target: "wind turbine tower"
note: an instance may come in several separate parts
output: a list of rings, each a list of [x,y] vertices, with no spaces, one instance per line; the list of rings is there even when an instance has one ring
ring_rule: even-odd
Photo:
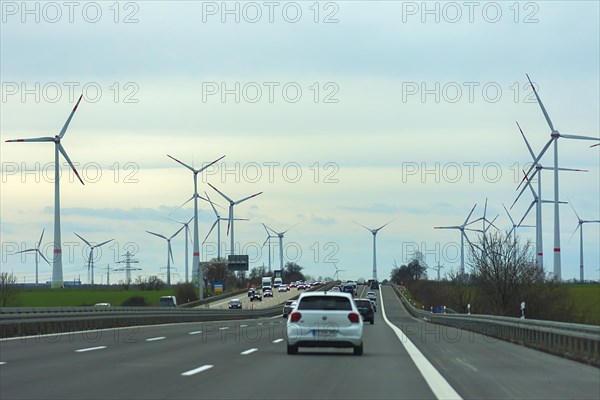
[[[372,233],[373,237],[373,260],[372,279],[377,280],[377,267],[376,246],[376,237],[378,232],[386,226],[395,220],[396,219],[394,219],[383,225],[378,228],[372,229],[365,226],[355,221],[354,222],[360,226],[361,226]]]

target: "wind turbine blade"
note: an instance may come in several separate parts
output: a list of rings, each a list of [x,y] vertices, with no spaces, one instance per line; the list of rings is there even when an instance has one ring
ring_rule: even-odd
[[[600,145],[600,143],[596,143],[598,144],[591,145],[590,148],[595,147]]]
[[[167,156],[188,169],[195,173],[196,172],[195,169],[181,161],[173,157],[168,154],[167,155]]]
[[[525,175],[529,176],[532,170],[535,169],[540,160],[547,150],[552,142],[553,142],[554,138],[551,138],[546,144],[543,148],[542,150],[533,162],[530,168]]]
[[[578,229],[582,228],[582,224],[580,223],[578,223],[577,227],[575,229],[572,233],[571,236],[570,236],[568,241],[570,242],[573,237],[574,236]]]
[[[369,228],[361,224],[354,220],[353,221],[353,222],[362,227],[366,229],[371,232],[373,231]]]
[[[191,197],[191,198],[186,201],[181,205],[174,210],[167,215],[169,215],[173,214],[173,213],[182,208],[182,207],[193,199],[194,199],[194,196]]]
[[[216,226],[219,221],[218,218],[212,225],[205,238],[202,244],[205,244],[206,241],[213,230],[215,226]]]
[[[486,227],[486,231],[489,230],[490,227],[494,227],[495,229],[499,230],[498,227],[495,226],[494,223],[499,216],[499,214],[491,221],[492,222],[488,221],[489,224],[487,228]],[[512,221],[512,218],[511,219]]]
[[[241,203],[249,199],[257,196],[263,193],[264,192],[259,192],[252,195],[242,199],[235,202],[236,205]]]
[[[68,127],[74,114],[78,107],[82,99],[83,95],[82,93],[73,109],[64,125],[59,134],[59,138],[62,138],[65,134]]]
[[[266,231],[268,236],[270,236],[269,230],[273,231],[272,230],[272,229],[266,226],[266,224],[262,223],[263,226]]]
[[[53,142],[54,140],[54,138],[50,137],[40,137],[40,138],[20,139],[15,139],[7,140],[4,142]]]
[[[76,233],[74,231],[74,234],[78,237],[85,243],[90,247],[92,247],[90,243],[82,237]]]
[[[17,254],[29,252],[34,252],[37,250],[35,249],[27,249],[25,250],[19,251],[14,254]]]
[[[157,236],[166,240],[168,240],[168,238],[160,234],[149,231],[146,231],[147,233]]]
[[[476,203],[471,210],[464,223],[463,226],[466,225],[473,212],[477,205]]]
[[[202,172],[203,171],[214,164],[219,161],[225,157],[225,155],[223,155],[223,156],[217,159],[205,166],[201,168],[198,172]]]
[[[600,138],[596,137],[582,136],[577,135],[561,134],[560,136],[563,138],[573,139],[586,140],[593,140],[595,141],[600,140]]]
[[[538,94],[531,80],[528,75],[529,74],[526,74],[530,84],[532,88],[538,103],[541,108],[545,118],[551,130],[551,132],[555,132],[555,130],[550,118]]]
[[[185,227],[185,225],[183,225],[169,238],[171,239],[173,238],[181,232]]]
[[[513,226],[515,225],[514,221],[511,216],[509,212],[505,206],[504,203],[502,203],[503,207],[505,210]]]
[[[110,240],[103,242],[94,246],[95,247],[100,247],[114,240],[115,239],[110,239]]]
[[[208,181],[207,184],[220,194],[223,197],[231,204],[231,203],[235,203],[235,202],[219,190],[211,184]]]
[[[378,231],[382,229],[386,226],[388,225],[397,219],[397,217],[391,220],[387,223],[383,225],[376,229],[374,230]]]
[[[589,172],[589,170],[582,169],[564,168],[560,167],[556,170],[563,171],[581,172]],[[545,169],[549,169],[554,170],[554,168],[543,168]]]
[[[484,207],[483,219],[486,220],[486,216],[487,208],[488,199],[486,196]]]
[[[75,174],[82,184],[84,184],[84,183],[75,167],[71,161],[63,147],[60,143],[57,143],[58,148],[60,152],[67,161],[71,167]]]
[[[578,221],[581,221],[581,218],[580,217],[573,206],[570,199],[567,200],[569,200],[568,202],[573,211],[577,217]]]
[[[285,233],[298,225],[300,224],[298,223],[295,224],[286,230],[282,232],[282,234],[286,234]]]
[[[48,264],[48,265],[52,266],[52,265],[39,249],[36,249],[38,253]]]
[[[40,249],[39,248],[41,244],[42,240],[45,230],[45,228],[44,228],[41,234],[40,239],[36,247],[36,248]]]
[[[536,202],[535,200],[531,202],[530,205],[526,211],[522,218],[519,222],[518,225],[520,226],[523,221],[526,217]]]
[[[173,257],[171,245],[170,240],[168,243],[168,252],[172,263],[174,263],[174,259]]]
[[[205,194],[215,214],[218,219],[220,217],[215,207],[214,206],[213,202],[211,201],[209,196],[208,195],[206,191],[204,191]]]
[[[530,154],[533,160],[536,158],[534,153],[520,126],[518,122],[516,122],[516,123],[521,134],[524,140]]]
[[[459,226],[448,226],[444,227],[434,227],[434,229],[461,229],[461,227]]]
[[[261,248],[264,247],[271,238],[271,237],[272,236],[268,235],[265,241],[261,247]]]

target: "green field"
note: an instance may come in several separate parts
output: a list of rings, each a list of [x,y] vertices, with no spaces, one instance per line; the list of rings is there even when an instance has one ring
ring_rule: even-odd
[[[566,285],[568,289],[572,303],[579,320],[583,323],[588,324],[600,325],[600,284],[570,284]]]
[[[46,287],[44,288],[35,288],[19,289],[15,298],[7,306],[31,307],[82,306],[86,305],[88,306],[103,302],[107,302],[114,306],[120,306],[126,299],[136,296],[140,296],[144,298],[149,305],[158,306],[159,298],[166,295],[175,295],[174,290],[170,288],[153,291],[144,291],[137,289],[124,290],[120,288],[109,289],[101,288],[97,289],[91,288],[79,288],[51,289]]]

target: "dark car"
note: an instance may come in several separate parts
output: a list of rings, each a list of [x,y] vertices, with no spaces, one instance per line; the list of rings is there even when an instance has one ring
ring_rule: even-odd
[[[256,290],[255,288],[250,288],[248,291],[248,297],[251,297]]]
[[[371,301],[365,298],[358,299],[354,299],[355,303],[358,310],[362,316],[364,321],[369,321],[371,325],[374,324],[374,312]]]
[[[229,301],[228,305],[229,309],[242,309],[242,302],[238,299],[233,299]]]
[[[262,301],[262,297],[263,297],[259,291],[255,291],[251,294],[250,299],[251,302],[255,300]]]

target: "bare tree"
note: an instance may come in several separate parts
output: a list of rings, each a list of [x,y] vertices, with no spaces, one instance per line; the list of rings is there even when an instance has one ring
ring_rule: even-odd
[[[520,301],[526,288],[533,284],[542,280],[535,265],[533,253],[533,246],[531,240],[521,243],[518,237],[514,240],[507,240],[507,233],[493,232],[485,235],[480,235],[478,239],[471,247],[469,254],[469,264],[472,269],[473,275],[482,296],[487,301],[492,312],[503,315],[513,315],[517,312]]]
[[[5,307],[16,297],[17,293],[17,289],[16,285],[17,281],[17,277],[13,273],[3,272],[0,275],[0,307]]]

